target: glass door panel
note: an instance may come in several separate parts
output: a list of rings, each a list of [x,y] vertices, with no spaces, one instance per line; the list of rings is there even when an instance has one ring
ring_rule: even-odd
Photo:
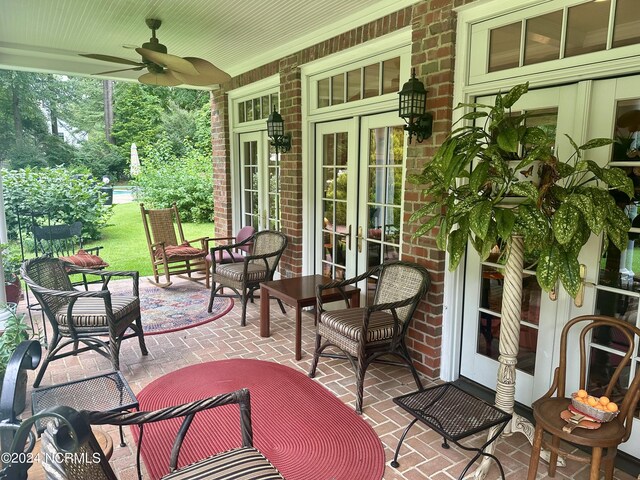
[[[268,144],[266,132],[261,132],[244,133],[239,135],[240,173],[241,201],[240,227],[252,226],[257,230],[271,229],[280,230],[280,166],[279,157]]]
[[[338,279],[347,278],[355,274],[355,260],[352,249],[352,236],[355,214],[351,206],[357,203],[354,194],[357,190],[356,177],[353,171],[356,167],[355,150],[355,136],[352,131],[354,120],[327,123],[316,126],[316,161],[318,184],[317,194],[319,198],[318,207],[318,230],[320,237],[317,259],[317,268],[323,275]]]
[[[640,157],[638,153],[640,146],[640,77],[636,76],[593,82],[587,133],[587,138],[604,137],[614,138],[615,142],[611,147],[594,150],[590,158],[600,164],[608,163],[623,169],[635,184],[635,196],[631,199],[623,194],[618,195],[617,203],[632,222],[626,250],[621,251],[610,242],[602,252],[602,238],[593,236],[582,251],[580,260],[586,268],[586,282],[584,303],[581,307],[571,306],[571,317],[586,314],[600,314],[614,317],[640,327],[640,311],[638,307],[640,296],[640,217],[638,210],[640,199]],[[588,392],[598,395],[608,377],[611,367],[616,365],[620,357],[619,352],[624,348],[625,340],[612,336],[610,329],[601,328],[596,331],[591,340],[590,358],[588,374]],[[640,369],[640,352],[636,352],[630,368],[619,381],[619,386],[614,393],[612,401],[618,401]],[[636,411],[631,437],[619,450],[638,457],[637,446],[640,442],[640,411]],[[573,389],[577,384],[577,379],[569,379]]]
[[[363,188],[360,194],[357,238],[358,264],[358,274],[368,269],[385,262],[399,259],[402,224],[401,219],[401,209],[403,193],[403,176],[405,141],[403,125],[399,124],[397,115],[384,114],[363,118],[361,129],[361,158],[360,175],[367,183],[360,182]],[[373,278],[365,291],[372,293],[376,284]]]

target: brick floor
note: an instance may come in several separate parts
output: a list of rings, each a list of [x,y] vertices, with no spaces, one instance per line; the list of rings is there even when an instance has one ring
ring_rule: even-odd
[[[247,307],[247,327],[240,327],[240,302],[236,301],[234,308],[224,317],[208,324],[182,331],[146,337],[149,355],[142,358],[136,339],[124,341],[121,352],[121,367],[134,392],[138,392],[157,377],[195,363],[230,358],[250,358],[277,362],[308,373],[314,342],[313,316],[307,312],[303,316],[302,360],[294,361],[294,311],[288,307],[286,315],[282,315],[279,308],[271,308],[271,337],[265,338],[259,337],[259,300]],[[413,427],[401,450],[398,469],[389,466],[399,438],[411,418],[392,403],[392,398],[415,390],[415,385],[408,370],[398,367],[375,364],[368,369],[365,381],[364,411],[363,417],[375,430],[384,445],[387,465],[384,476],[385,480],[456,479],[472,454],[453,446],[447,450],[441,448],[441,438],[431,430],[419,424]],[[110,362],[99,355],[92,352],[54,362],[50,365],[42,382],[44,386],[89,376],[110,369]],[[347,360],[321,358],[315,379],[348,405],[354,406],[355,377]],[[524,435],[516,434],[499,441],[496,455],[500,458],[508,479],[525,479],[531,448]],[[115,446],[111,462],[120,479],[135,479],[135,444],[126,428],[127,447]],[[570,461],[566,468],[559,468],[556,478],[588,479],[588,466]],[[632,476],[616,469],[615,478],[621,480],[635,480]],[[487,480],[499,478],[498,468],[492,464]],[[546,464],[540,464],[538,479],[547,479]],[[485,437],[478,435],[468,440],[471,445],[479,445]],[[113,440],[117,439],[117,429],[109,428]],[[424,379],[425,386],[434,383]],[[193,288],[205,288],[195,283]]]

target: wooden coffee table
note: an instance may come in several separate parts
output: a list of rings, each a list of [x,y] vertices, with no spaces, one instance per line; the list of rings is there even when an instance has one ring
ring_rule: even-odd
[[[261,283],[260,292],[261,305],[260,326],[260,336],[265,337],[270,337],[270,312],[269,303],[270,297],[277,298],[296,309],[295,359],[301,360],[301,318],[302,308],[316,305],[316,285],[326,284],[335,280],[321,275],[310,275],[265,282]],[[360,297],[360,289],[349,285],[343,288],[344,292],[350,299],[350,307],[359,307]],[[335,301],[343,299],[339,289],[335,288],[323,291],[322,300],[328,302]]]

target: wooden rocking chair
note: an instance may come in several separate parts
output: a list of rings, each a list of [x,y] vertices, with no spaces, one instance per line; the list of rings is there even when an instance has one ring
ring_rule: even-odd
[[[185,240],[179,214],[175,202],[171,208],[163,209],[145,209],[142,202],[140,206],[155,280],[148,279],[152,283],[164,289],[172,284],[170,277],[176,275],[195,281],[202,281],[201,275],[193,279],[192,273],[204,274],[205,285],[208,289],[210,276],[209,267],[206,257],[209,252],[209,237],[204,237],[192,240]],[[162,275],[166,278],[164,283],[159,280]],[[198,247],[190,245],[199,243]]]

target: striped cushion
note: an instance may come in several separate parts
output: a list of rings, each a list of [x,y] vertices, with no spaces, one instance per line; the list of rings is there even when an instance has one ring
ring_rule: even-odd
[[[360,340],[361,329],[366,308],[352,308],[339,310],[322,312],[321,324],[326,328],[333,330],[346,337],[356,342]],[[385,311],[373,312],[370,320],[367,338],[368,343],[392,338],[393,334],[393,318],[392,314]]]
[[[104,301],[102,298],[78,298],[73,307],[73,324],[80,327],[108,326]],[[138,297],[128,296],[111,296],[112,309],[116,320],[122,319],[127,315],[141,308]],[[56,313],[56,319],[59,325],[67,325],[67,305],[63,305]]]
[[[226,277],[239,282],[243,282],[243,277],[244,263],[235,263],[231,264],[224,264],[216,267],[216,274],[222,276]],[[262,261],[262,264],[256,263],[248,263],[247,274],[247,280],[250,282],[258,282],[262,280],[266,277],[267,269]]]
[[[180,469],[163,477],[163,480],[189,479],[226,480],[230,479],[239,480],[283,480],[282,476],[256,448],[244,447],[225,452],[208,458]]]
[[[84,250],[80,249],[75,255],[63,257],[59,257],[60,260],[68,262],[80,267],[99,269],[104,268],[110,266],[101,257],[89,253]]]

